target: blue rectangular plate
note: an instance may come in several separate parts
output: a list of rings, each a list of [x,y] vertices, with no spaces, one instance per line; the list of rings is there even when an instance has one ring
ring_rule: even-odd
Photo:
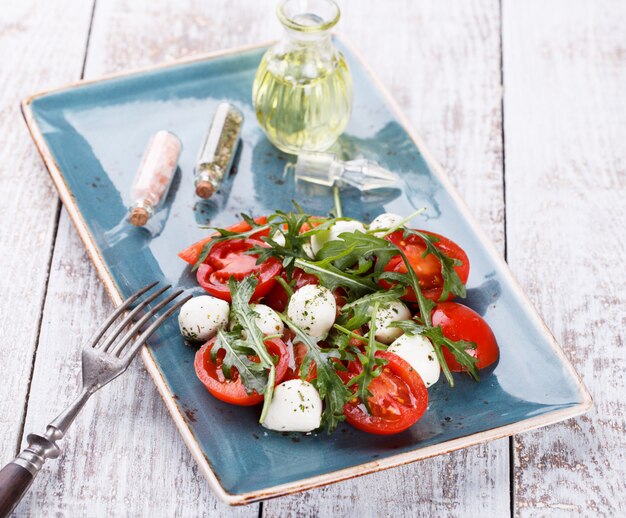
[[[258,426],[258,408],[237,408],[212,399],[193,373],[194,350],[184,345],[173,318],[143,352],[144,360],[190,450],[216,493],[229,504],[240,504],[310,488],[414,461],[551,423],[579,414],[591,406],[590,396],[555,341],[512,278],[504,262],[486,240],[447,179],[409,127],[399,109],[342,37],[337,43],[346,56],[354,78],[355,90],[353,117],[338,145],[346,156],[370,158],[399,173],[403,182],[395,190],[363,197],[353,190],[343,193],[345,215],[368,221],[383,211],[405,214],[426,206],[426,218],[414,224],[446,235],[465,248],[472,264],[466,303],[486,318],[500,343],[501,361],[476,384],[464,375],[456,375],[457,389],[440,382],[430,389],[430,405],[425,417],[405,433],[389,437],[368,435],[344,425],[331,436],[273,433]],[[31,97],[23,103],[24,116],[45,163],[105,285],[116,303],[155,278],[196,291],[194,277],[175,253],[208,234],[199,225],[225,226],[236,221],[241,211],[257,216],[279,209],[290,210],[296,198],[307,212],[326,215],[333,203],[327,190],[298,185],[283,170],[290,158],[271,146],[257,125],[251,102],[251,85],[265,46],[228,52],[79,84]],[[175,181],[164,207],[148,230],[131,227],[126,221],[130,185],[149,135],[160,129],[168,129],[180,136],[184,147]],[[215,107],[222,99],[235,103],[245,114],[242,144],[236,170],[213,199],[200,202],[193,193],[193,163]]]

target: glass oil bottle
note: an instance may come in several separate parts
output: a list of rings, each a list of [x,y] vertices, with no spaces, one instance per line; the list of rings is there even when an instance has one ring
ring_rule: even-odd
[[[345,129],[351,114],[353,92],[351,75],[344,57],[332,43],[330,29],[339,21],[340,11],[334,0],[283,0],[278,8],[278,18],[286,29],[288,36],[266,52],[257,71],[253,87],[253,101],[258,121],[270,141],[283,152],[297,154],[301,151],[322,151],[328,149]]]

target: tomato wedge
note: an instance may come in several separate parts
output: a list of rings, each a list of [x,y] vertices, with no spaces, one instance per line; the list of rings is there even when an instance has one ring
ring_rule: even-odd
[[[231,294],[227,283],[232,276],[237,282],[250,275],[256,275],[259,280],[251,301],[257,301],[272,289],[276,282],[275,278],[282,270],[281,262],[277,259],[272,257],[257,265],[257,256],[245,253],[255,246],[267,247],[267,243],[251,238],[249,239],[233,239],[217,243],[211,250],[205,262],[198,268],[196,276],[200,286],[212,296],[231,302]]]
[[[285,376],[284,380],[301,379],[300,372],[301,366],[307,352],[307,346],[301,342],[293,344],[293,362],[289,367]],[[317,369],[314,361],[311,365],[309,373],[305,379],[309,382],[313,381],[317,376]]]
[[[444,336],[454,341],[464,340],[476,343],[476,349],[468,349],[466,353],[478,359],[477,368],[482,369],[496,362],[499,356],[499,348],[494,334],[487,322],[477,313],[468,307],[454,302],[443,302],[437,304],[432,313],[432,319],[433,325],[441,327]],[[464,372],[465,368],[457,362],[453,355],[447,348],[443,347],[443,354],[449,368],[454,372]]]
[[[213,338],[205,344],[196,354],[194,364],[197,376],[211,394],[222,401],[240,406],[253,406],[263,401],[264,396],[256,392],[248,393],[239,376],[237,370],[233,368],[230,379],[226,378],[222,370],[222,361],[225,354],[223,350],[219,351],[215,362],[211,360],[210,352],[217,338]],[[283,341],[278,339],[272,339],[264,341],[270,355],[279,357],[276,364],[276,385],[282,381],[287,371],[288,365],[288,351]]]
[[[385,435],[395,434],[405,430],[414,424],[422,417],[428,405],[428,392],[419,374],[404,360],[395,354],[384,351],[378,351],[376,357],[387,359],[389,363],[383,367],[383,372],[370,383],[369,390],[372,395],[367,399],[372,413],[368,413],[357,397],[344,405],[344,414],[348,423],[358,429],[372,434]],[[354,372],[361,367],[353,361],[348,370]]]
[[[216,235],[215,233],[193,244],[184,250],[179,252],[178,256],[189,264],[194,265],[197,261],[205,244],[211,240]],[[228,227],[226,229],[235,232],[245,232],[251,230],[252,228],[247,222],[243,221]],[[269,229],[265,229],[254,234],[250,238],[260,239],[260,237],[269,235]],[[265,225],[267,222],[267,216],[262,216],[254,219],[255,223],[261,225]]]
[[[443,289],[443,277],[441,271],[442,267],[440,262],[434,255],[429,254],[424,257],[426,245],[421,237],[414,235],[410,235],[405,240],[403,230],[397,230],[385,238],[402,249],[419,280],[419,284],[425,297],[432,300],[440,300]],[[470,266],[468,257],[464,250],[454,242],[436,233],[425,231],[420,231],[426,234],[437,237],[439,241],[435,243],[436,247],[449,257],[460,260],[462,264],[454,268],[464,285],[467,282]],[[383,270],[389,272],[406,273],[407,269],[403,259],[400,255],[392,257]],[[407,288],[407,292],[402,298],[407,301],[416,302],[416,297],[413,288]],[[379,284],[387,289],[391,286],[389,282],[382,280]],[[454,298],[451,293],[447,299]]]

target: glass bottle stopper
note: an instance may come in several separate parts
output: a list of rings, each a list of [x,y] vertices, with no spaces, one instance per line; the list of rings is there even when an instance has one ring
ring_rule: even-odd
[[[295,168],[295,179],[330,187],[334,185],[348,185],[356,188],[363,192],[380,189],[397,187],[400,177],[374,162],[366,159],[359,159],[347,161],[340,161],[335,154],[310,152],[299,153]]]

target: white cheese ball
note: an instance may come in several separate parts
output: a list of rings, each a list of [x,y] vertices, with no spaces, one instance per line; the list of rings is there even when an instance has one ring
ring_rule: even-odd
[[[306,285],[295,292],[289,301],[287,312],[288,318],[310,336],[319,340],[324,339],[335,322],[336,312],[336,304],[335,299],[331,291],[322,286],[316,285]]]
[[[394,353],[408,362],[413,369],[420,375],[426,387],[429,387],[438,381],[441,369],[434,348],[429,340],[421,335],[409,335],[405,334],[397,339],[389,346],[388,351]]]
[[[294,379],[283,382],[276,387],[263,426],[269,429],[279,431],[304,432],[310,432],[320,427],[322,411],[322,401],[316,388],[308,382],[298,379]]]
[[[285,246],[286,242],[286,240],[285,236],[282,231],[278,230],[277,230],[270,236],[273,241],[280,246]]]
[[[311,245],[308,243],[304,243],[302,246],[302,248],[305,254],[311,259],[315,259],[315,254],[312,249]]]
[[[186,302],[181,308],[178,318],[181,333],[185,339],[193,341],[206,341],[215,336],[219,328],[223,328],[228,324],[229,314],[229,303],[213,296],[205,295],[195,297]]]
[[[376,322],[376,330],[375,337],[377,341],[386,344],[390,344],[396,339],[403,334],[402,329],[395,327],[389,327],[390,324],[394,322],[411,319],[411,314],[406,305],[399,301],[393,301],[384,304],[379,307],[376,313],[375,324]]]
[[[284,328],[284,324],[276,312],[268,306],[261,304],[250,305],[257,314],[255,321],[257,326],[264,336],[280,334],[282,335]]]
[[[324,244],[330,241],[338,240],[340,234],[348,232],[355,232],[359,231],[365,234],[366,230],[365,227],[361,222],[353,220],[341,220],[336,222],[328,229],[315,234],[311,238],[311,247],[314,254],[317,254]]]
[[[369,228],[371,230],[379,230],[377,229],[386,230],[392,228],[401,223],[405,219],[401,216],[396,214],[390,213],[383,213],[378,216],[370,223]],[[374,235],[383,235],[385,232],[379,232]]]

